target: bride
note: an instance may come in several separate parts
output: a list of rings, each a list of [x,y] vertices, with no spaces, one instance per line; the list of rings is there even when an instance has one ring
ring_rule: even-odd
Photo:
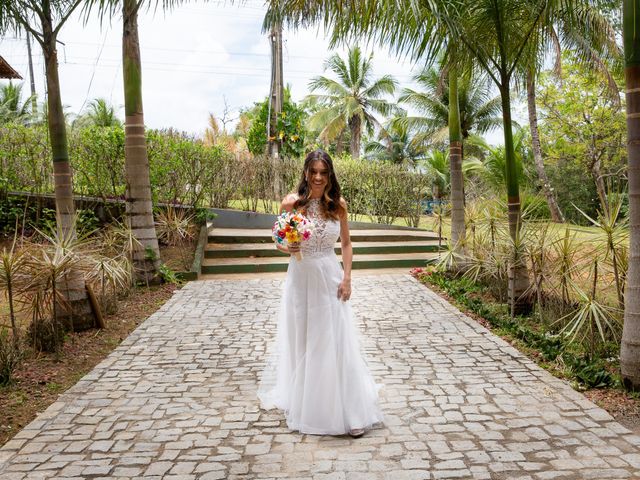
[[[276,407],[284,411],[289,428],[302,433],[361,436],[369,428],[384,420],[378,404],[376,386],[361,354],[349,300],[351,293],[352,248],[349,233],[346,201],[340,196],[340,189],[330,156],[320,149],[307,155],[297,193],[286,196],[282,201],[281,210],[303,212],[315,225],[310,239],[297,246],[276,246],[283,251],[292,255],[300,250],[303,256],[301,261],[291,258],[284,287],[276,339],[263,374],[258,393],[263,408],[268,409]],[[343,270],[334,251],[334,246],[339,236],[341,243]]]

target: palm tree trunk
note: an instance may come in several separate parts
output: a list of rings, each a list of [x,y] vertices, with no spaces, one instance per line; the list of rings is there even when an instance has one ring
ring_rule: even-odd
[[[592,161],[590,169],[595,184],[601,207],[605,210],[609,209],[608,208],[607,191],[603,176],[601,172],[601,155],[598,151],[598,153],[593,153],[594,160]]]
[[[125,170],[127,186],[126,211],[128,224],[133,234],[140,244],[135,246],[132,256],[137,281],[148,283],[156,283],[160,281],[159,269],[160,265],[160,257],[152,210],[152,200],[142,101],[141,68],[137,17],[138,9],[137,0],[123,0],[123,69],[125,108]]]
[[[349,126],[351,135],[350,144],[350,151],[352,159],[359,159],[360,153],[361,131],[361,118],[357,115],[353,115],[349,120]]]
[[[640,390],[640,37],[635,33],[640,31],[640,0],[623,0],[623,26],[626,91],[628,145],[628,163],[630,236],[629,263],[625,300],[624,323],[620,354],[621,372],[624,386],[628,389]]]
[[[449,146],[451,201],[451,243],[456,252],[460,253],[464,253],[464,245],[466,233],[465,227],[464,200],[464,181],[462,169],[462,139],[458,96],[457,75],[457,70],[452,65],[449,71]]]
[[[60,91],[56,43],[56,36],[52,28],[50,8],[43,8],[43,51],[47,86],[48,118],[48,125],[53,161],[54,189],[56,208],[56,217],[58,233],[61,237],[71,240],[76,238],[75,221],[75,209],[73,195],[73,182],[71,166],[69,160],[66,126]],[[85,330],[94,326],[94,318],[88,298],[83,275],[78,271],[71,271],[62,282],[60,292],[64,298],[66,306],[57,310],[57,321],[61,324],[71,326],[74,331]]]
[[[508,206],[508,222],[510,235],[514,252],[509,270],[509,298],[512,314],[516,315],[529,311],[531,306],[529,300],[523,297],[529,286],[529,279],[524,256],[519,254],[521,221],[521,206],[513,138],[509,83],[509,79],[503,79],[500,93],[502,102],[506,165],[505,172],[507,186]]]
[[[552,221],[556,223],[564,223],[565,219],[558,205],[554,195],[547,175],[545,169],[542,156],[537,119],[536,97],[535,88],[535,79],[533,74],[529,72],[527,78],[527,89],[528,111],[529,122],[532,140],[532,148],[535,166],[538,177],[551,214]]]

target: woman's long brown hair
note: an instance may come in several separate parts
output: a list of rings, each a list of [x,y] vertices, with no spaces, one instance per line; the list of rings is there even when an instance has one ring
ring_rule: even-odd
[[[324,162],[329,171],[329,176],[328,183],[320,202],[322,212],[325,217],[336,219],[344,212],[344,208],[340,202],[341,196],[341,190],[335,172],[332,159],[324,150],[316,150],[309,153],[305,158],[301,180],[297,188],[298,198],[294,204],[294,209],[305,210],[310,199],[311,189],[306,178],[312,163],[318,160]]]

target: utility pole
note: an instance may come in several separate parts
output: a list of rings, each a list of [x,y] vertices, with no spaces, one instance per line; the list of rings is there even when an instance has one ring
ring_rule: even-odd
[[[27,30],[26,34],[26,38],[28,55],[28,61],[30,81],[30,85],[32,100],[31,98],[32,104],[32,114],[35,114],[37,111],[37,105],[35,85],[34,75],[33,68],[32,53],[30,39],[30,34]]]
[[[283,74],[282,51],[282,24],[280,20],[273,25],[270,33],[271,53],[271,58],[272,62],[271,69],[270,115],[269,124],[268,152],[270,156],[277,158],[281,149],[281,142],[277,128],[277,121],[281,116],[283,105]]]

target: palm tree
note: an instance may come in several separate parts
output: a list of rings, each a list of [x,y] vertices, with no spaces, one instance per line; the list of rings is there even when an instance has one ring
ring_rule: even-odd
[[[319,95],[309,95],[306,100],[322,107],[309,120],[311,128],[321,126],[320,139],[324,141],[331,141],[337,138],[348,126],[351,136],[350,150],[352,158],[357,159],[360,155],[360,146],[363,126],[372,135],[375,127],[381,126],[373,114],[388,115],[392,113],[394,105],[380,97],[394,94],[397,83],[389,74],[372,81],[372,55],[365,57],[358,46],[349,49],[346,62],[337,54],[332,55],[325,63],[325,68],[337,75],[338,81],[321,75],[313,78],[309,85],[311,91],[321,90],[326,93]]]
[[[22,102],[22,84],[15,84],[11,83],[5,85],[0,88],[0,124],[5,123],[11,123],[28,124],[33,117],[32,107],[35,96],[31,96]]]
[[[623,383],[627,389],[640,390],[640,0],[623,0],[623,30],[625,69],[628,142],[628,163],[630,238],[629,263],[625,293],[625,304],[624,323],[620,354]]]
[[[365,148],[365,158],[376,160],[386,160],[398,164],[404,163],[414,167],[424,157],[425,149],[419,142],[416,142],[409,126],[403,119],[407,117],[405,113],[392,119],[379,131],[377,140],[372,140],[366,143]]]
[[[69,160],[67,135],[65,118],[61,100],[57,53],[57,37],[66,21],[82,2],[82,0],[60,0],[53,2],[46,0],[0,0],[0,33],[11,31],[19,32],[26,29],[41,46],[44,55],[47,86],[47,116],[54,170],[54,185],[58,234],[61,238],[72,239],[76,238],[72,172]],[[89,301],[82,273],[73,269],[67,277],[61,292],[70,308],[60,310],[61,321],[65,322],[71,316],[74,330],[82,330],[93,326],[94,318]]]
[[[497,146],[492,146],[481,137],[477,136],[473,136],[470,140],[470,144],[484,152],[483,159],[469,159],[467,166],[468,170],[479,174],[487,185],[497,192],[503,192],[507,186],[506,165],[506,152],[503,145]],[[525,153],[524,142],[526,138],[526,130],[522,128],[518,128],[514,134],[514,146],[516,169],[519,184],[522,185],[526,180],[524,168],[524,161]]]
[[[403,88],[397,103],[409,105],[422,116],[412,116],[406,117],[406,122],[417,131],[414,138],[416,142],[440,144],[448,140],[449,118],[449,96],[448,79],[443,76],[440,68],[425,68],[413,78],[419,89]],[[457,86],[461,134],[464,142],[473,134],[483,135],[502,125],[500,97],[491,95],[490,90],[482,79],[468,75],[458,77]]]
[[[424,116],[408,117],[407,121],[420,132],[416,136],[416,141],[440,143],[448,139],[450,151],[451,205],[451,244],[457,247],[466,235],[464,212],[464,147],[466,141],[473,132],[481,134],[486,133],[501,125],[499,97],[492,97],[486,84],[481,80],[468,73],[458,76],[456,66],[452,63],[447,67],[448,77],[444,78],[441,69],[426,68],[413,78],[421,88],[420,92],[409,88],[404,89],[399,99],[399,103],[407,103]],[[457,101],[449,101],[457,97]]]
[[[160,259],[158,242],[154,223],[152,197],[143,110],[140,50],[138,31],[138,13],[146,0],[89,0],[84,10],[88,13],[97,5],[101,15],[113,16],[120,7],[123,19],[123,33],[122,46],[125,113],[125,175],[127,184],[126,199],[127,224],[137,240],[132,255],[136,280],[147,284],[160,282]],[[157,0],[149,3],[161,4],[163,8],[169,8],[180,2],[176,0]]]
[[[73,123],[74,127],[91,125],[101,127],[108,127],[121,126],[122,122],[117,118],[116,109],[112,104],[111,106],[105,98],[97,98],[90,102],[87,112],[76,119]]]
[[[107,127],[121,126],[122,123],[116,114],[116,110],[114,106],[109,104],[105,98],[96,98],[90,103],[89,108],[88,116],[94,126]]]

